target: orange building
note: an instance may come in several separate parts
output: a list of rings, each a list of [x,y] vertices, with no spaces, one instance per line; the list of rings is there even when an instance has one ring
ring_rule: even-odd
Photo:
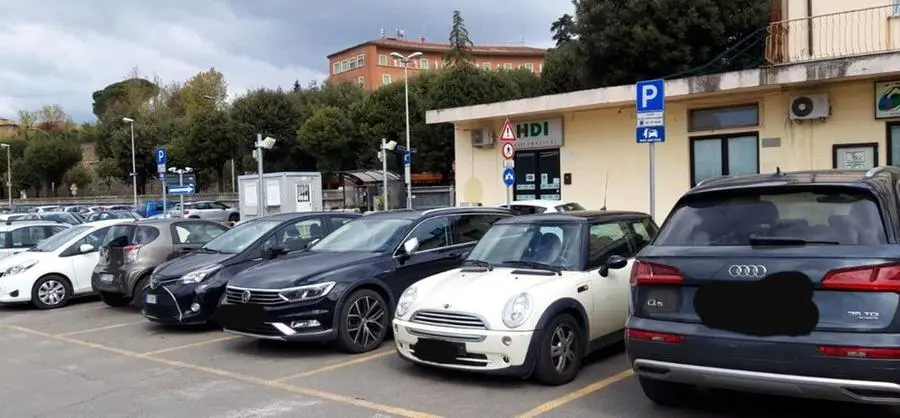
[[[427,42],[423,39],[413,40],[390,38],[383,38],[364,42],[337,52],[328,56],[330,72],[329,82],[356,82],[369,91],[397,81],[402,81],[404,73],[403,63],[390,55],[394,52],[407,56],[416,52],[422,52],[421,56],[409,63],[410,77],[421,71],[438,70],[443,66],[443,54],[450,48],[449,44]],[[476,65],[487,70],[514,69],[520,68],[539,73],[542,69],[546,49],[520,46],[504,46],[476,45],[472,48]]]

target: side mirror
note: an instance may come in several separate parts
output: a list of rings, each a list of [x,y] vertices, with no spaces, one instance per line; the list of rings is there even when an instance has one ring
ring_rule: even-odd
[[[280,247],[269,247],[263,250],[263,258],[266,260],[271,260],[276,258],[281,255],[286,253],[288,251],[284,248]]]
[[[306,249],[308,249],[315,245],[315,244],[321,240],[320,238],[316,238],[311,241],[306,245]]]
[[[406,256],[410,256],[415,253],[419,246],[419,240],[415,237],[414,237],[404,242],[403,247],[404,253]]]
[[[83,254],[91,252],[96,250],[96,247],[90,244],[84,243],[86,244],[81,244],[79,247],[79,252]]]
[[[605,264],[601,266],[599,270],[599,274],[604,277],[607,277],[609,270],[612,270],[624,268],[627,264],[627,258],[617,255],[611,255],[607,260]]]

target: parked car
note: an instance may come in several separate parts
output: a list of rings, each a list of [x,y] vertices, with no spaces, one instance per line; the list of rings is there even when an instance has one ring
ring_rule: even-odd
[[[574,211],[581,211],[586,209],[578,203],[573,202],[554,200],[518,200],[512,202],[508,205],[504,204],[497,206],[503,208],[507,208],[511,210],[517,215],[527,215],[547,213],[562,213]]]
[[[110,306],[117,307],[133,304],[138,308],[143,308],[142,289],[148,285],[151,272],[160,264],[198,249],[228,229],[223,225],[209,221],[181,219],[154,219],[135,221],[116,226],[109,231],[100,249],[100,257],[92,275],[92,284],[99,294],[103,302]]]
[[[497,208],[446,208],[423,211],[407,210],[377,212],[357,218],[312,245],[308,250],[285,256],[239,273],[226,286],[225,295],[216,311],[215,319],[227,332],[259,338],[289,341],[333,341],[340,350],[353,353],[368,352],[380,346],[387,333],[396,300],[407,287],[421,279],[459,266],[466,255],[495,221],[512,216],[509,211]]]
[[[633,312],[627,321],[627,353],[646,397],[660,405],[688,403],[699,386],[873,404],[900,404],[900,382],[895,365],[900,359],[900,324],[897,320],[900,273],[898,208],[900,168],[881,167],[870,170],[829,170],[752,175],[709,179],[690,190],[678,200],[654,241],[640,253],[631,272]]]
[[[42,206],[36,206],[31,208],[29,212],[34,212],[38,213],[45,212],[55,212],[60,210],[60,206],[58,205],[44,205]]]
[[[162,200],[151,200],[140,203],[135,211],[137,213],[144,218],[148,218],[165,213],[173,208],[178,204],[170,200],[167,200],[164,209]]]
[[[185,202],[184,206],[176,205],[170,213],[172,217],[179,217],[209,220],[215,222],[237,222],[241,219],[238,208],[228,206],[222,202],[212,201],[198,201],[196,202]]]
[[[0,259],[27,250],[35,245],[39,242],[69,228],[72,225],[50,221],[36,220],[25,220],[17,219],[15,220],[7,220],[4,224],[0,224]]]
[[[305,249],[309,243],[321,238],[360,215],[330,212],[294,212],[275,215],[249,220],[206,243],[199,250],[162,264],[152,272],[148,288],[144,289],[144,307],[142,313],[149,320],[162,323],[192,325],[209,323],[229,280],[242,271],[285,254]]]
[[[134,211],[135,207],[131,205],[108,205],[104,206],[101,206],[101,211]]]
[[[88,214],[92,213],[92,211],[89,207],[85,206],[73,205],[75,206],[68,206],[61,208],[61,211],[73,213],[78,214],[84,216]]]
[[[143,219],[140,215],[133,211],[117,210],[113,211],[103,211],[91,213],[87,216],[85,222],[93,222],[114,219],[121,219],[136,220]]]
[[[394,340],[400,357],[408,361],[436,367],[534,378],[543,384],[558,385],[570,382],[577,376],[583,358],[593,351],[621,342],[628,310],[630,270],[633,258],[652,238],[658,227],[647,213],[620,211],[574,211],[563,214],[551,214],[514,217],[498,221],[476,245],[462,267],[429,277],[407,288],[399,299],[393,322]]]
[[[123,221],[117,220],[74,226],[39,242],[32,248],[3,259],[0,263],[0,275],[3,279],[0,283],[0,304],[30,303],[41,309],[53,309],[65,306],[71,298],[92,294],[91,275],[98,259],[97,249],[112,226]]]
[[[42,212],[30,213],[19,219],[28,220],[44,220],[51,221],[73,225],[84,223],[84,220],[74,213],[70,212],[51,212],[46,211]]]

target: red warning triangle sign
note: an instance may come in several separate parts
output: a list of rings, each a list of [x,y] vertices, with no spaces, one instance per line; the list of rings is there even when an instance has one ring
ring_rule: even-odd
[[[509,119],[506,119],[503,126],[499,139],[501,141],[517,141],[513,128]]]

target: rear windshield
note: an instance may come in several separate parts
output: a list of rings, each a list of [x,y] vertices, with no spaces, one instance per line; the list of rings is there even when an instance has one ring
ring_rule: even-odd
[[[780,191],[744,190],[737,192],[700,194],[682,201],[672,213],[653,244],[663,246],[737,246],[750,245],[750,236],[766,238],[788,238],[809,241],[825,241],[842,245],[877,245],[886,243],[885,229],[877,205],[870,194],[861,191],[844,188],[818,188],[814,189]]]
[[[115,225],[110,228],[102,245],[110,247],[124,247],[130,245],[145,245],[153,241],[159,236],[159,232],[157,228],[150,226],[122,225]]]

